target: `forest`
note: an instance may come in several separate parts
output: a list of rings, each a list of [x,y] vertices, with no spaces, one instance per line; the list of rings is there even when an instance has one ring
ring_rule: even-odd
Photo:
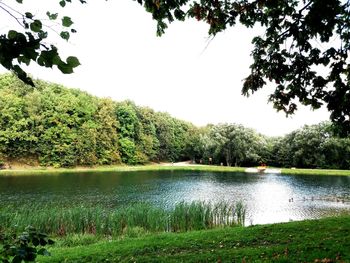
[[[133,165],[154,162],[172,162],[190,160],[197,163],[212,164],[231,166],[255,166],[261,163],[265,163],[270,166],[284,167],[350,169],[350,139],[337,137],[330,123],[326,122],[315,125],[305,126],[282,137],[269,137],[258,133],[254,130],[238,124],[221,124],[198,127],[190,123],[173,117],[167,113],[155,111],[147,107],[141,107],[130,101],[117,102],[107,98],[98,98],[80,90],[67,88],[60,85],[35,79],[35,87],[26,85],[11,74],[0,75],[0,166],[5,169],[14,162],[35,166],[70,167],[121,164]]]

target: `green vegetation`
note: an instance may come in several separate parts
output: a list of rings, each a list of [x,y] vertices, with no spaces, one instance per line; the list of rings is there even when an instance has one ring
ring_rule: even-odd
[[[44,168],[30,168],[22,169],[4,170],[0,170],[0,175],[16,176],[29,175],[33,176],[41,174],[53,174],[71,173],[106,172],[116,172],[139,171],[186,171],[219,172],[231,172],[235,173],[237,172],[241,173],[245,171],[245,167],[233,167],[210,165],[196,165],[176,166],[170,164],[166,165],[153,165],[131,166],[105,166],[85,168],[58,168],[54,169]],[[350,170],[321,169],[310,169],[288,168],[281,168],[281,174],[290,175],[299,175],[297,174],[307,175],[344,176],[350,176]]]
[[[270,166],[284,167],[336,169],[350,169],[350,138],[339,138],[329,123],[307,126],[279,138],[272,138],[259,134],[255,131],[236,124],[222,124],[197,127],[190,123],[173,118],[167,113],[157,112],[145,107],[140,107],[129,101],[117,102],[107,99],[94,97],[84,92],[37,80],[35,89],[24,84],[11,75],[1,75],[0,80],[0,168],[8,168],[17,164],[24,166],[58,167],[98,166],[124,164],[131,165],[146,164],[152,162],[173,162],[189,160],[196,163],[246,167],[256,166],[260,163],[266,163]]]
[[[251,95],[268,84],[276,89],[269,95],[269,100],[278,111],[283,111],[288,115],[293,114],[298,108],[297,102],[318,110],[322,105],[326,105],[330,113],[330,118],[337,128],[339,134],[346,136],[350,134],[350,121],[349,117],[350,105],[349,87],[350,75],[348,71],[349,61],[347,60],[350,47],[349,21],[350,1],[326,1],[318,0],[306,1],[302,0],[284,1],[271,1],[259,0],[255,1],[239,0],[220,1],[204,0],[199,1],[193,0],[171,1],[138,0],[139,4],[152,14],[153,19],[157,21],[157,34],[162,35],[169,24],[175,20],[182,21],[193,18],[199,21],[206,22],[209,26],[209,34],[212,38],[217,34],[239,23],[248,28],[254,28],[259,27],[259,33],[251,40],[254,47],[251,53],[253,61],[250,74],[245,78],[241,93],[247,96]],[[332,40],[335,38],[340,39],[337,43]]]
[[[350,170],[341,170],[313,169],[291,169],[285,168],[281,170],[281,173],[287,175],[299,175],[297,174],[304,175],[314,175],[337,176],[350,176]]]
[[[292,132],[283,137],[276,140],[272,148],[273,158],[274,158],[273,162],[277,165],[281,167],[317,168],[336,169],[349,169],[350,161],[350,138],[339,138],[335,136],[333,131],[328,123],[322,123],[317,125],[306,126],[301,129]]]
[[[111,165],[109,166],[105,166],[77,168],[56,168],[54,169],[42,167],[35,167],[22,169],[0,170],[0,175],[32,175],[34,176],[40,174],[51,174],[72,173],[103,172],[115,172],[138,171],[200,171],[207,172],[205,171],[220,172],[244,172],[246,168],[240,167],[233,167],[209,165],[191,165],[181,166],[169,164],[164,165],[149,165],[127,166],[123,165],[115,166]]]
[[[53,240],[49,239],[47,235],[39,232],[33,227],[27,227],[25,232],[24,232],[19,235],[15,233],[0,233],[0,262],[6,263],[13,262],[11,263],[30,262],[35,261],[37,255],[45,255],[47,256],[51,254],[44,247],[47,245],[51,245],[55,242]]]
[[[39,257],[40,262],[151,262],[215,262],[219,261],[226,262],[343,262],[350,262],[350,216],[343,216],[334,218],[278,224],[246,227],[223,228],[201,231],[194,231],[186,233],[172,233],[152,235],[136,238],[127,238],[119,240],[101,240],[94,244],[91,236],[70,238],[70,242],[56,241],[59,245],[50,249],[53,257]],[[73,242],[78,240],[81,242]]]
[[[39,230],[48,234],[58,236],[63,236],[71,234],[89,234],[109,236],[119,236],[137,231],[141,233],[158,232],[181,232],[227,226],[243,225],[245,218],[245,208],[240,202],[235,205],[230,205],[224,202],[216,204],[205,203],[201,202],[194,202],[189,204],[182,202],[167,210],[155,207],[149,204],[139,203],[133,204],[123,207],[111,207],[91,206],[91,207],[75,204],[70,204],[69,206],[61,205],[56,203],[34,204],[26,202],[8,204],[0,206],[0,230],[9,231],[24,230],[26,226],[30,225],[35,227]]]
[[[137,0],[152,16],[157,22],[157,36],[162,35],[169,24],[175,20],[184,21],[190,18],[205,22],[209,25],[209,34],[212,38],[217,34],[239,23],[248,28],[254,28],[259,25],[265,32],[251,39],[254,46],[252,53],[253,62],[250,67],[251,72],[244,82],[242,93],[248,96],[269,83],[275,86],[275,90],[269,97],[275,108],[283,111],[287,114],[293,114],[297,107],[297,101],[304,105],[317,109],[324,105],[329,109],[332,122],[338,126],[338,132],[343,135],[348,135],[350,131],[349,108],[350,96],[348,96],[350,75],[348,71],[348,55],[350,48],[349,23],[350,5],[349,1],[329,1],[325,2],[321,0],[305,1],[298,0],[288,1],[273,1],[259,0],[255,1],[239,0],[220,1],[204,0],[200,1],[190,0],[173,1]],[[68,40],[72,34],[77,32],[71,17],[63,15],[51,10],[42,10],[39,14],[35,6],[21,12],[23,0],[17,0],[10,3],[0,3],[0,10],[11,19],[20,24],[20,28],[11,29],[7,32],[1,32],[0,39],[0,65],[13,72],[26,83],[35,85],[22,68],[23,64],[37,63],[40,67],[51,67],[56,66],[63,73],[72,73],[74,68],[80,65],[79,60],[75,57],[69,57],[63,61],[60,56],[58,50],[48,38],[50,31],[58,33],[61,38]],[[57,0],[61,7],[68,5],[72,0]],[[87,0],[78,0],[86,4]],[[334,42],[334,38],[341,41]]]
[[[0,157],[9,163],[18,162],[31,165],[62,167],[101,165],[117,164],[122,162],[128,164],[141,164],[151,161],[160,161],[165,160],[172,161],[189,159],[188,144],[192,137],[192,132],[195,128],[192,124],[176,119],[165,113],[155,112],[149,108],[137,107],[133,102],[114,102],[109,99],[100,99],[78,90],[64,88],[59,85],[37,81],[35,89],[25,85],[11,75],[1,75],[0,80]]]
[[[74,23],[70,17],[65,15],[61,15],[51,10],[38,14],[37,11],[30,11],[22,12],[18,6],[12,6],[13,3],[6,3],[0,2],[0,10],[10,17],[8,18],[17,22],[20,26],[10,30],[4,34],[4,32],[1,32],[0,39],[0,64],[8,70],[11,70],[20,80],[34,87],[33,81],[22,68],[22,64],[30,65],[31,62],[37,63],[39,66],[51,68],[55,65],[63,74],[68,74],[73,73],[73,69],[80,65],[78,58],[70,56],[63,61],[59,54],[57,47],[52,43],[46,43],[49,31],[54,32],[63,39],[68,41],[71,35],[78,31],[72,27]],[[59,0],[60,7],[65,7],[67,3],[71,3],[71,0]],[[22,4],[24,0],[16,0],[17,4]],[[82,3],[86,3],[86,0],[78,0]]]

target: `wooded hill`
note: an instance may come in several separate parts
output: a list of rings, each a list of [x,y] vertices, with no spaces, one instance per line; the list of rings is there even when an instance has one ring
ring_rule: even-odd
[[[207,163],[212,157],[212,164],[218,164],[244,166],[257,165],[261,162],[276,166],[291,167],[350,168],[350,139],[334,136],[330,123],[322,123],[318,125],[306,126],[283,137],[272,138],[259,134],[255,131],[236,124],[223,124],[198,127],[188,122],[173,118],[169,114],[138,106],[130,101],[115,102],[107,98],[99,98],[77,89],[69,89],[57,84],[50,83],[39,80],[35,81],[35,88],[24,84],[11,74],[0,75],[0,164],[15,161],[33,165],[63,167],[120,164],[143,164],[148,162],[193,160],[197,162]]]

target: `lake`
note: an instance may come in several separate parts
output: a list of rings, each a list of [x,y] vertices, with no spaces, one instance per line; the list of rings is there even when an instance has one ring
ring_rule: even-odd
[[[184,171],[139,171],[135,172],[108,172],[53,174],[29,176],[0,176],[0,204],[11,203],[19,203],[28,202],[40,204],[57,203],[69,205],[74,204],[98,205],[113,207],[138,202],[146,202],[166,208],[172,207],[176,203],[182,201],[189,202],[198,200],[214,203],[222,201],[233,203],[241,201],[246,205],[247,209],[246,225],[281,222],[316,218],[350,212],[350,177],[344,176],[281,175],[269,174],[224,173]]]

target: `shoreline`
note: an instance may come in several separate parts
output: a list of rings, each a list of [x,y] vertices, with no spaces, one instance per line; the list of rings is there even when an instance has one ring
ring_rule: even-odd
[[[51,174],[74,173],[106,172],[116,172],[151,171],[188,171],[211,172],[236,172],[245,173],[246,167],[233,167],[209,165],[191,164],[182,163],[166,163],[146,165],[131,166],[123,165],[102,166],[90,167],[59,168],[45,167],[15,167],[12,169],[6,169],[0,170],[0,176],[23,175],[31,175],[48,173]],[[318,175],[341,176],[350,176],[350,170],[315,169],[289,168],[278,168],[282,170],[280,175]]]

